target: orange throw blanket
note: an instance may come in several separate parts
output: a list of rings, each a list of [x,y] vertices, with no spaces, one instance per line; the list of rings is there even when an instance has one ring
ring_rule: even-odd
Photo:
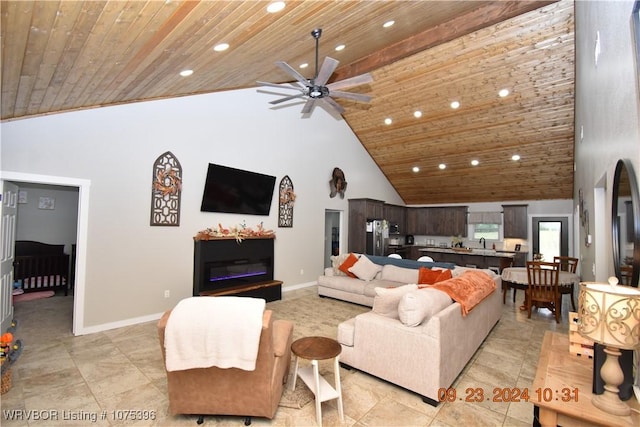
[[[428,287],[440,290],[448,294],[452,299],[460,304],[462,309],[462,315],[465,316],[479,303],[496,289],[496,285],[493,279],[487,273],[480,271],[467,271],[457,277],[431,285]]]

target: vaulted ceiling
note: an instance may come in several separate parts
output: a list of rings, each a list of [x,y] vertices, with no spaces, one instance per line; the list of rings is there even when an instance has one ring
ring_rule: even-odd
[[[2,81],[1,119],[8,120],[109,105],[244,88],[256,87],[256,81],[285,82],[292,79],[273,63],[282,60],[295,67],[305,61],[311,66],[298,72],[312,79],[315,60],[313,29],[322,28],[319,59],[330,56],[341,62],[330,82],[370,72],[374,82],[348,90],[373,96],[370,104],[338,99],[346,111],[342,116],[407,204],[437,204],[573,198],[574,157],[574,13],[572,1],[287,1],[283,11],[268,14],[266,1],[165,1],[1,1]],[[221,42],[231,46],[221,53],[212,49]],[[264,107],[271,108],[268,102],[279,97],[265,94]],[[187,68],[194,71],[188,78],[178,74]],[[497,94],[502,88],[510,92],[504,98]],[[303,109],[300,102],[285,108]],[[339,43],[346,45],[342,51],[333,50]],[[459,101],[459,108],[452,109],[451,102]],[[389,19],[396,24],[382,28]]]

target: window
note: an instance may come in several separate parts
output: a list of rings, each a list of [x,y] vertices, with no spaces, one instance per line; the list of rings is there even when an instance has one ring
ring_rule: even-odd
[[[474,240],[478,240],[482,238],[486,240],[490,240],[499,241],[499,224],[473,224],[473,231],[472,235]]]

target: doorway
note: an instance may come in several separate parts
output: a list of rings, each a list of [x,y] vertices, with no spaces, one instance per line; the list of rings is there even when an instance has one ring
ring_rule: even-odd
[[[342,229],[341,225],[342,221],[342,211],[326,209],[325,214],[324,247],[324,267],[327,268],[332,266],[331,260],[331,256],[339,255],[344,243]]]
[[[567,217],[532,217],[533,254],[535,260],[535,254],[542,254],[542,261],[553,262],[554,256],[569,256],[569,229]]]
[[[86,259],[86,248],[88,236],[88,221],[90,181],[82,179],[73,178],[2,171],[1,179],[5,182],[27,183],[73,187],[78,188],[78,216],[76,233],[77,239],[76,261],[75,266],[74,289],[74,300],[72,333],[75,335],[82,335],[88,332],[83,330],[84,318],[84,306]]]

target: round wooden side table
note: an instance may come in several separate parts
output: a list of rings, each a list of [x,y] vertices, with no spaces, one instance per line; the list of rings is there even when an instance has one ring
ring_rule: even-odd
[[[317,336],[300,338],[291,344],[291,349],[295,357],[295,361],[292,385],[290,390],[295,390],[297,376],[299,376],[315,396],[316,414],[318,426],[322,425],[321,403],[333,399],[337,399],[338,403],[338,410],[341,422],[344,421],[343,405],[340,380],[339,360],[339,356],[341,352],[341,345],[335,340],[330,338]],[[323,378],[319,375],[318,360],[334,359],[334,371],[335,389]],[[299,359],[311,360],[311,365],[306,367],[299,368]]]

